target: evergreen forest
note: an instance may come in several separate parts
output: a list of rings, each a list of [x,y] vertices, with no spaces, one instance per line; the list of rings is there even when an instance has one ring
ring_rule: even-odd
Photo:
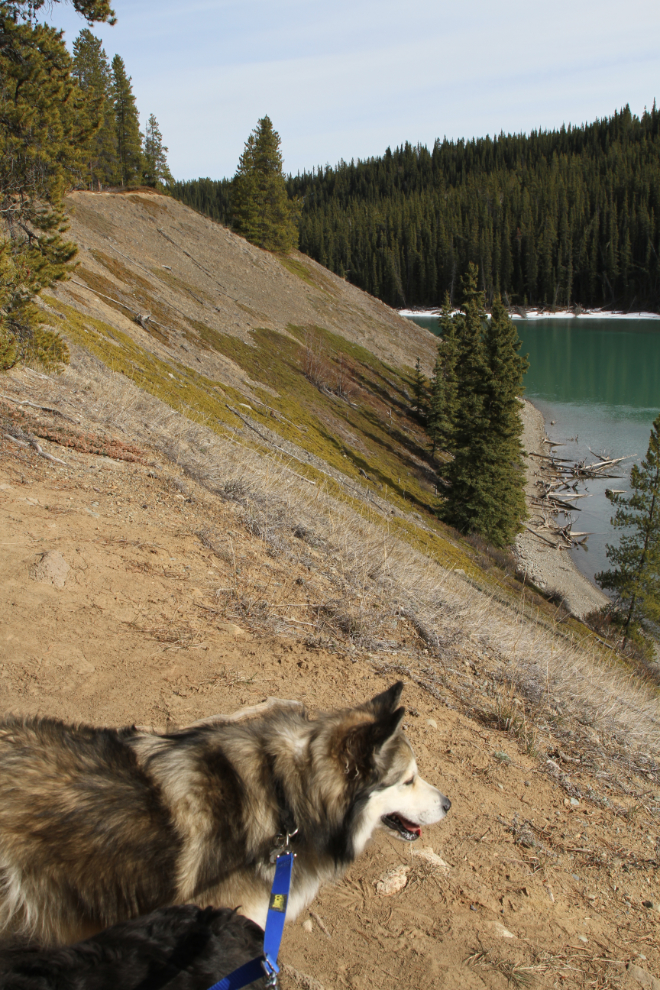
[[[43,326],[34,299],[43,288],[67,277],[78,248],[64,237],[68,226],[63,199],[68,189],[148,184],[155,187],[171,181],[161,134],[155,116],[151,114],[143,135],[129,75],[119,54],[109,63],[100,41],[85,27],[73,44],[73,56],[67,51],[61,31],[35,19],[46,0],[0,0],[0,371],[25,360],[37,360],[47,367],[58,367],[68,359],[65,342]],[[96,21],[114,23],[115,15],[107,0],[72,0],[74,8],[92,25]]]
[[[460,280],[471,262],[479,267],[479,284],[489,306],[498,293],[509,306],[610,307],[660,310],[660,112],[655,105],[638,118],[627,108],[588,125],[466,141],[437,140],[432,149],[407,144],[380,157],[319,168],[288,179],[289,197],[304,202],[299,222],[299,250],[393,306],[439,306],[447,290],[453,306],[460,302]],[[202,179],[173,185],[174,195],[220,222],[231,223],[231,182]]]

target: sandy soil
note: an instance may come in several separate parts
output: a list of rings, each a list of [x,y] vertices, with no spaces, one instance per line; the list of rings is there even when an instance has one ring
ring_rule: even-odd
[[[566,550],[554,548],[526,528],[515,540],[514,551],[521,567],[536,586],[546,592],[558,592],[563,598],[566,606],[573,615],[582,618],[593,610],[606,604],[608,600],[605,594],[580,573]],[[543,440],[546,434],[543,415],[529,400],[525,400],[522,412],[524,431],[522,440],[525,451],[539,453],[543,451]],[[539,474],[538,464],[533,457],[526,456],[527,474],[526,492],[528,497],[535,493],[535,484]],[[529,511],[531,520],[537,514],[535,508],[529,503]]]
[[[122,461],[42,443],[67,465],[55,464],[0,437],[0,685],[3,709],[106,724],[145,723],[165,727],[258,702],[272,695],[301,699],[313,708],[331,708],[371,696],[397,677],[391,656],[337,646],[333,651],[306,645],[302,636],[268,634],[244,608],[266,590],[274,606],[319,601],[332,590],[324,573],[268,554],[266,544],[242,525],[239,509],[155,463],[148,449]],[[381,831],[341,884],[322,892],[311,913],[284,931],[282,988],[397,988],[616,987],[659,987],[651,975],[660,976],[660,835],[649,783],[637,794],[585,765],[580,750],[546,737],[539,751],[508,732],[485,726],[449,688],[435,696],[410,679],[405,691],[406,727],[424,776],[440,786],[453,802],[450,816],[411,847]],[[474,693],[484,678],[478,652],[455,675]],[[378,881],[390,870],[398,870],[400,890],[388,896],[379,892]],[[210,549],[203,537],[211,532],[221,535],[226,554]],[[128,456],[117,439],[114,455]]]

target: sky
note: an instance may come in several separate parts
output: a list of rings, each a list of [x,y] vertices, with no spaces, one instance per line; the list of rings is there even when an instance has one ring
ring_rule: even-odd
[[[346,160],[375,156],[406,142],[432,145],[436,138],[467,138],[584,123],[610,114],[628,103],[638,116],[660,96],[660,4],[655,0],[553,0],[405,0],[186,0],[114,0],[117,26],[93,25],[92,32],[102,38],[109,61],[117,52],[124,59],[144,126],[150,113],[156,114],[167,148],[170,168],[176,179],[232,177],[247,137],[260,118],[268,114],[281,137],[285,171],[293,173]],[[85,23],[70,7],[57,3],[45,19],[64,30],[69,48]]]

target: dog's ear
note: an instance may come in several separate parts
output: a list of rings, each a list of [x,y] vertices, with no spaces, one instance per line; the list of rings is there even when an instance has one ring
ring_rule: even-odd
[[[385,691],[377,695],[366,703],[365,707],[372,711],[378,716],[382,714],[391,713],[396,709],[399,702],[404,685],[403,681],[398,681]]]
[[[344,738],[340,756],[347,776],[356,778],[366,776],[374,769],[374,758],[383,745],[396,733],[405,714],[405,708],[401,707],[393,712],[384,713],[373,721],[361,724],[351,729]]]

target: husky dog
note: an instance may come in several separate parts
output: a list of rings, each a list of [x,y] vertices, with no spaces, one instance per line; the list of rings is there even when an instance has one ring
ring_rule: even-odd
[[[150,914],[112,927],[89,939],[72,946],[41,950],[11,949],[0,952],[0,985],[3,990],[147,990],[206,990],[218,980],[261,954],[263,943],[263,931],[252,922],[229,909],[198,908],[194,904],[161,909]],[[265,979],[259,979],[252,987],[265,988]]]
[[[136,727],[118,729],[68,726],[51,718],[6,718],[0,725],[0,932],[5,939],[25,938],[43,945],[74,942],[109,926],[168,905],[191,903],[234,907],[264,928],[276,855],[289,840],[296,857],[286,917],[291,921],[313,900],[321,883],[338,878],[362,851],[377,825],[385,825],[410,842],[420,837],[422,825],[438,822],[449,811],[450,800],[419,776],[412,748],[400,729],[405,708],[397,707],[403,686],[399,682],[364,705],[312,718],[303,708],[284,703],[244,722],[210,720],[165,735]]]

